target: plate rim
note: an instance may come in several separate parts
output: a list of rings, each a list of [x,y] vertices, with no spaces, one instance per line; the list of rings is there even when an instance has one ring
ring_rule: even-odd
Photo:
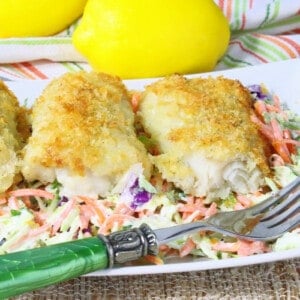
[[[150,274],[156,274],[197,271],[210,270],[224,268],[230,268],[247,266],[291,259],[300,258],[300,248],[295,249],[252,255],[244,257],[231,258],[227,258],[219,260],[215,260],[206,258],[202,258],[192,259],[188,262],[179,262],[167,263],[163,265],[124,266],[105,270],[98,271],[84,275],[85,276],[116,276]],[[188,78],[197,77],[218,76],[222,75],[230,78],[239,77],[238,74],[242,74],[247,77],[247,72],[273,72],[271,70],[284,68],[287,73],[290,70],[299,70],[300,75],[300,59],[298,58],[288,60],[246,67],[214,71],[206,73],[189,74],[184,76]],[[21,88],[28,85],[30,90],[34,87],[39,87],[39,94],[51,79],[43,80],[22,80],[8,81],[5,82],[14,93],[15,89],[23,90]],[[122,80],[127,87],[131,85],[138,84],[138,86],[146,85],[161,78],[162,77],[156,78]],[[299,106],[299,111],[296,112],[300,114],[300,95],[297,104],[297,111]]]

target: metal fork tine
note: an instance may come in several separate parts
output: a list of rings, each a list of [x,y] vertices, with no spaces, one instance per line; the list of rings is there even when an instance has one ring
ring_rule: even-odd
[[[284,188],[278,191],[277,193],[266,200],[255,206],[255,207],[251,208],[254,215],[257,214],[266,212],[267,210],[279,201],[288,194],[292,192],[293,190],[299,186],[300,182],[300,176]]]
[[[266,227],[263,223],[258,223],[248,236],[245,238],[249,238],[253,240],[263,240],[265,241],[270,240],[274,240],[274,239],[279,237],[280,236],[284,233],[289,231],[293,229],[299,225],[300,221],[300,216],[299,214],[295,216],[294,216],[286,221],[274,227],[270,228]]]
[[[285,222],[284,222],[280,224],[275,227],[271,228],[275,230],[280,236],[283,233],[288,231],[292,229],[296,226],[299,225],[300,220],[300,216],[299,214],[292,217]]]
[[[300,190],[295,189],[299,186],[300,180],[300,176],[285,188],[278,192],[273,196],[258,205],[242,210],[218,213],[204,220],[155,230],[155,234],[159,244],[163,244],[177,238],[182,235],[187,235],[198,231],[205,230],[218,232],[225,235],[251,240],[273,240],[289,230],[300,224]],[[279,208],[272,207],[277,203]],[[281,201],[283,202],[278,204]]]
[[[298,202],[295,203],[288,207],[288,209],[284,211],[279,213],[272,218],[268,218],[267,220],[263,219],[259,222],[263,222],[264,224],[265,225],[269,227],[273,227],[285,221],[289,217],[298,212],[299,211],[300,213],[300,206]]]
[[[297,201],[300,196],[300,188],[298,191],[294,193],[289,195],[287,199],[286,199],[271,210],[263,217],[261,221],[266,221],[270,220],[272,223],[273,221],[275,222],[276,215],[278,215],[277,218],[279,219],[283,217],[285,215],[284,210],[290,206],[294,201]]]

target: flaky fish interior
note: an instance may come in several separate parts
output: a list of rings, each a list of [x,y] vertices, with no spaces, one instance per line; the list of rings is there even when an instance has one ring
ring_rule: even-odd
[[[145,130],[159,147],[160,154],[152,157],[152,161],[166,180],[172,182],[186,193],[196,196],[205,196],[209,198],[227,197],[231,191],[243,194],[256,191],[264,182],[264,176],[268,174],[269,170],[266,157],[266,147],[255,125],[251,120],[252,108],[252,98],[248,90],[237,81],[223,78],[207,78],[187,79],[182,76],[174,75],[156,82],[148,86],[142,95],[138,113]]]
[[[92,72],[80,72],[72,74],[67,74],[51,82],[34,104],[32,114],[32,134],[27,145],[24,150],[24,158],[22,172],[26,180],[31,181],[37,180],[46,183],[53,182],[56,178],[62,185],[61,193],[66,196],[79,195],[85,195],[94,197],[107,195],[124,174],[136,163],[142,163],[145,175],[149,175],[151,166],[148,155],[143,145],[137,138],[134,131],[134,115],[131,108],[127,90],[119,78],[104,74]]]

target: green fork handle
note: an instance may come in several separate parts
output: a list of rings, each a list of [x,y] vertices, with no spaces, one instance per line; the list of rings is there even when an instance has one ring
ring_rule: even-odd
[[[7,254],[0,256],[0,299],[20,294],[28,291],[32,291],[46,286],[77,277],[83,274],[108,267],[108,255],[105,242],[97,237],[90,238],[29,250]]]
[[[115,264],[120,264],[137,259],[148,254],[157,255],[157,241],[154,233],[148,225],[142,224],[139,228],[135,228],[130,230],[116,232],[106,236],[101,236],[91,237],[74,241],[12,253],[0,255],[0,299],[18,295],[26,292],[31,291],[64,281],[95,271],[111,267]]]

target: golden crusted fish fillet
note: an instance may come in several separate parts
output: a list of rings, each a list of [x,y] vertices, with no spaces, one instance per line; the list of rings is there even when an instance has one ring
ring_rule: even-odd
[[[59,78],[52,81],[37,100],[32,109],[32,134],[24,152],[24,158],[22,171],[25,178],[29,181],[38,180],[45,183],[53,182],[56,178],[63,186],[62,194],[68,196],[76,195],[103,196],[107,195],[119,180],[129,169],[133,164],[142,163],[146,175],[150,173],[150,160],[144,147],[135,134],[133,125],[134,117],[130,104],[127,90],[119,78],[97,72],[79,72],[74,74],[66,74]]]
[[[0,192],[6,191],[14,182],[15,177],[18,172],[18,167],[19,163],[18,158],[17,151],[19,151],[22,143],[21,138],[17,129],[17,120],[21,109],[15,96],[7,87],[1,80],[0,83]]]
[[[252,112],[251,103],[251,94],[239,82],[221,77],[217,78],[207,78],[187,79],[178,75],[173,75],[147,86],[142,95],[139,110],[139,115],[144,128],[158,145],[161,154],[152,158],[154,163],[165,179],[172,182],[186,193],[198,196],[207,196],[211,198],[220,197],[226,197],[232,190],[241,193],[255,192],[263,182],[264,175],[269,171],[265,154],[265,145],[256,127],[250,118]]]

